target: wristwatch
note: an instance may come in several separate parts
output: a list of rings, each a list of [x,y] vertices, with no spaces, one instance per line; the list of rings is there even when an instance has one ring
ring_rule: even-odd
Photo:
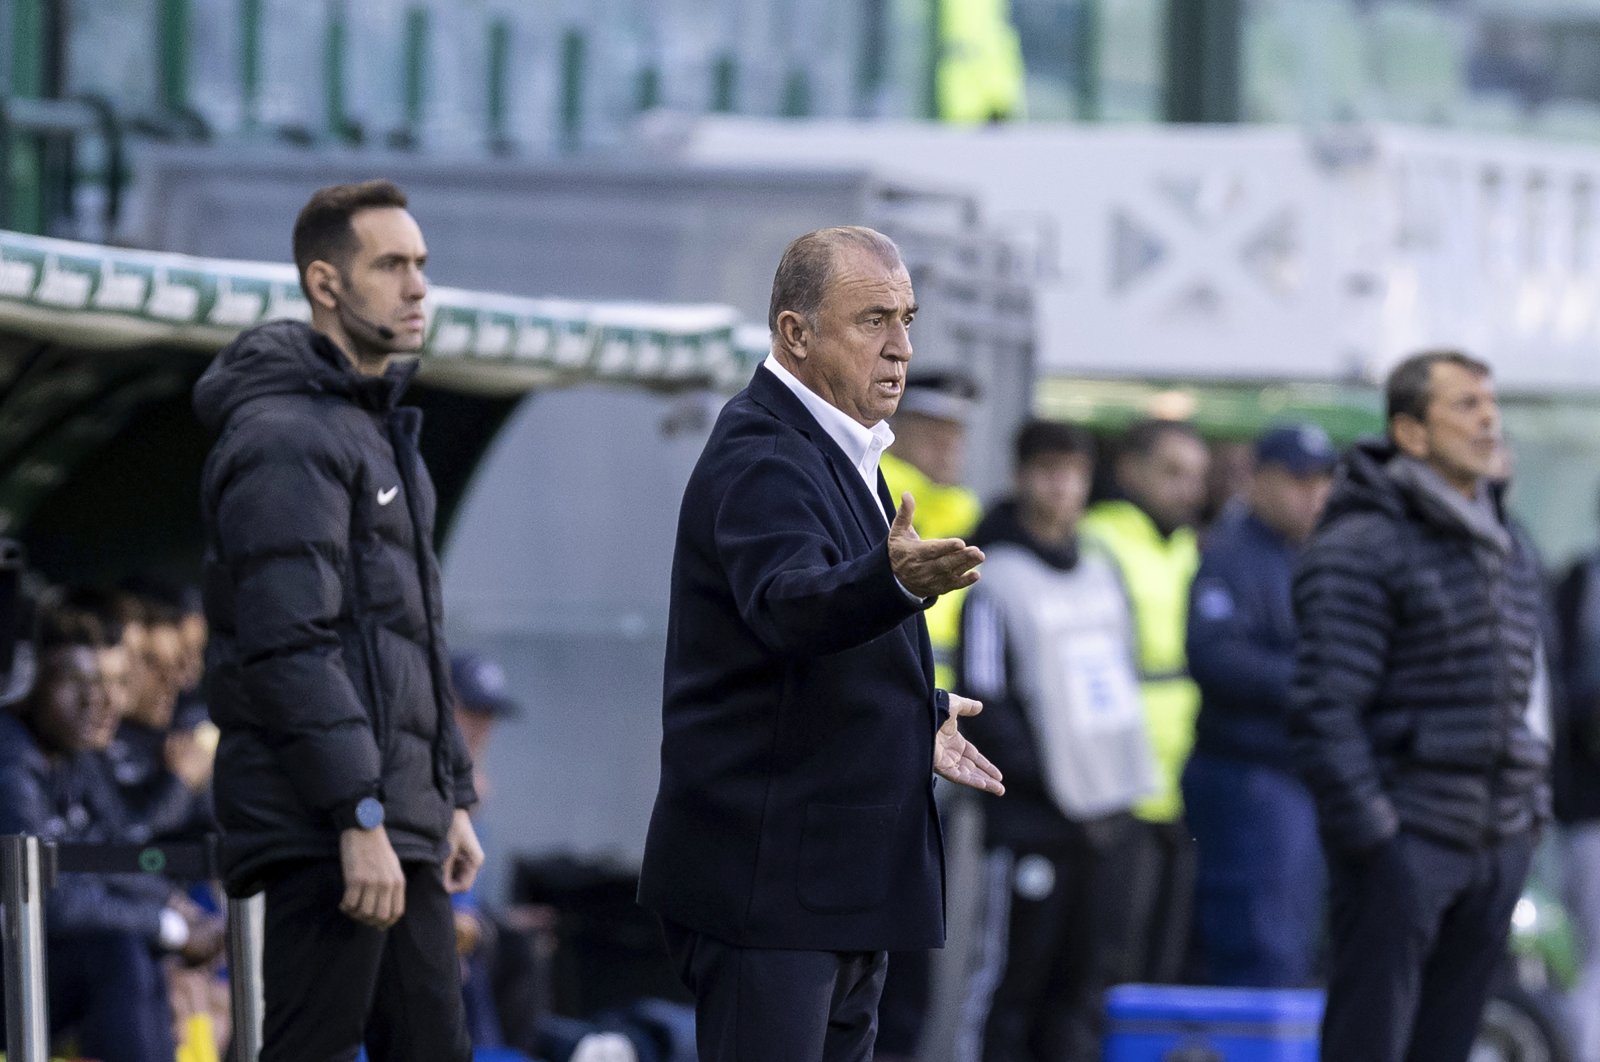
[[[342,829],[352,829],[373,830],[383,825],[385,821],[385,809],[383,804],[374,796],[365,796],[352,804],[348,803],[342,806],[335,815],[337,825]]]

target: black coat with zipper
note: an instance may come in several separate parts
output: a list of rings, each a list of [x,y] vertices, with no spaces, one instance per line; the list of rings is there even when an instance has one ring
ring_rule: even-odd
[[[1401,828],[1461,847],[1477,848],[1528,831],[1549,814],[1548,746],[1527,723],[1543,603],[1537,562],[1525,540],[1512,532],[1508,550],[1491,549],[1434,499],[1403,484],[1386,467],[1396,454],[1391,444],[1376,441],[1354,446],[1343,461],[1321,525],[1302,555],[1294,581],[1294,602],[1300,637],[1288,722],[1299,768],[1317,803],[1324,840],[1338,855],[1357,855],[1383,844]]]
[[[380,378],[360,375],[328,338],[301,323],[277,320],[244,333],[219,354],[194,391],[195,410],[207,428],[218,434],[203,471],[202,506],[206,534],[205,605],[211,632],[206,679],[210,710],[221,731],[214,791],[228,887],[236,895],[256,890],[273,863],[338,855],[339,814],[365,796],[379,796],[386,808],[386,830],[401,861],[440,859],[453,810],[474,802],[470,763],[452,718],[438,566],[431,544],[437,498],[417,449],[420,412],[397,404],[415,366],[396,367]]]

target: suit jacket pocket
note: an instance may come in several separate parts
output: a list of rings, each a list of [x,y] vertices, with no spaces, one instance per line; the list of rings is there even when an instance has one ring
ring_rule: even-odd
[[[806,908],[822,913],[843,913],[867,910],[881,905],[888,896],[895,849],[894,836],[900,808],[895,805],[843,806],[811,803],[807,806],[799,856],[798,898]]]

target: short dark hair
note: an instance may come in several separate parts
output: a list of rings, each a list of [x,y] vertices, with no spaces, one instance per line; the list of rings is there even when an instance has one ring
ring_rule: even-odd
[[[103,640],[104,644],[113,645],[122,642],[126,620],[121,594],[97,586],[87,585],[73,585],[58,588],[47,594],[40,619],[41,624],[50,623],[58,627],[63,623],[74,630],[85,629],[87,634]],[[86,624],[82,623],[83,616],[93,622]],[[68,640],[65,644],[80,644]],[[41,625],[41,636],[45,628]]]
[[[125,594],[136,597],[147,607],[154,607],[175,612],[181,617],[203,612],[203,604],[198,587],[171,580],[158,574],[143,572],[121,580],[117,588]]]
[[[362,182],[326,186],[315,191],[296,217],[292,240],[294,259],[303,293],[310,299],[310,292],[306,285],[307,270],[314,261],[326,261],[342,269],[355,249],[355,237],[351,219],[362,210],[387,207],[404,208],[408,207],[408,196],[394,183],[386,179],[375,179]]]
[[[1150,418],[1136,422],[1126,430],[1120,441],[1117,452],[1119,457],[1134,456],[1143,458],[1150,456],[1167,437],[1177,435],[1203,444],[1204,440],[1196,427],[1187,421]]]
[[[768,327],[775,335],[778,316],[785,311],[794,311],[814,326],[839,251],[847,247],[862,249],[876,255],[885,264],[904,265],[898,247],[886,235],[864,226],[840,226],[812,231],[793,240],[784,251],[774,277],[769,308]]]
[[[1081,456],[1093,463],[1096,447],[1094,436],[1085,428],[1065,422],[1040,419],[1026,421],[1016,433],[1013,446],[1015,465],[1019,469],[1039,457],[1057,455]]]
[[[1427,409],[1432,397],[1431,378],[1433,367],[1439,364],[1456,365],[1480,376],[1489,376],[1492,372],[1488,364],[1461,351],[1453,349],[1436,349],[1419,352],[1405,359],[1390,372],[1385,385],[1386,419],[1391,424],[1401,414],[1420,421],[1425,420]]]
[[[39,655],[54,649],[78,647],[109,648],[119,644],[121,637],[120,626],[98,599],[86,592],[70,589],[49,597],[41,604],[36,617],[34,643]]]

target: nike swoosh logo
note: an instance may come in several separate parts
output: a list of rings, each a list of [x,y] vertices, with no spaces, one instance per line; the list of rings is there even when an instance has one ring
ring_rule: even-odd
[[[387,489],[380,489],[377,493],[377,501],[380,506],[387,506],[398,496],[399,487],[395,486]]]

